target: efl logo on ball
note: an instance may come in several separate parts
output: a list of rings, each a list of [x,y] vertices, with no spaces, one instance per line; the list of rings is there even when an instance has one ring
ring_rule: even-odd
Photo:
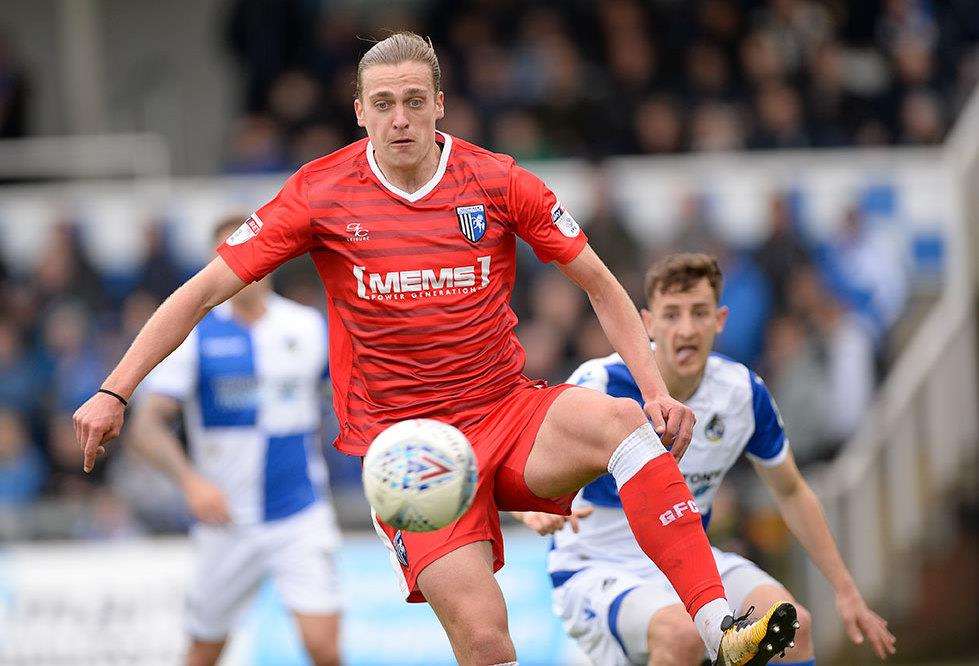
[[[409,531],[432,531],[448,525],[462,515],[470,505],[475,491],[477,476],[476,458],[468,440],[462,432],[450,425],[433,419],[413,419],[394,424],[378,435],[371,444],[364,459],[363,482],[366,496],[377,515],[382,521],[398,529]]]

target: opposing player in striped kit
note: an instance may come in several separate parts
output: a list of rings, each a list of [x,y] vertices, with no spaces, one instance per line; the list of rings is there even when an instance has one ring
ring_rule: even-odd
[[[679,465],[695,501],[658,516],[666,524],[681,512],[694,514],[708,526],[714,495],[729,470],[744,453],[773,494],[787,524],[833,586],[848,635],[857,643],[867,640],[881,659],[894,652],[894,639],[883,620],[867,607],[839,554],[818,501],[796,467],[777,409],[762,379],[743,365],[711,352],[714,338],[724,326],[728,311],[718,304],[723,279],[714,258],[700,254],[672,255],[651,268],[647,276],[644,321],[659,367],[673,395],[692,407],[698,419],[691,444]],[[574,501],[575,523],[564,526],[565,518],[544,514],[521,514],[523,521],[544,535],[556,531],[548,559],[555,609],[566,629],[596,664],[697,665],[704,657],[703,647],[678,595],[660,569],[646,558],[632,534],[613,478],[604,475],[584,487]],[[809,615],[780,583],[744,557],[712,549],[729,600],[735,608],[766,607],[781,600],[796,603],[801,627],[781,663],[811,666],[814,662]],[[638,386],[619,354],[584,362],[568,381],[614,396],[642,401]]]
[[[341,428],[336,447],[360,457],[383,428],[409,418],[438,418],[460,429],[473,444],[480,472],[472,507],[453,524],[431,533],[403,532],[378,524],[409,601],[428,601],[444,627],[460,664],[515,664],[504,598],[493,573],[505,563],[499,509],[566,513],[576,491],[599,475],[613,474],[635,537],[678,591],[708,650],[724,665],[767,661],[763,644],[777,648],[791,639],[792,604],[775,605],[755,621],[734,619],[699,519],[689,512],[664,526],[656,516],[693,498],[659,436],[680,455],[689,443],[694,413],[669,395],[654,361],[638,312],[622,287],[596,255],[572,215],[541,180],[505,157],[435,130],[445,111],[438,61],[431,44],[417,35],[399,32],[373,45],[360,60],[353,111],[368,137],[308,164],[291,176],[275,198],[257,210],[219,250],[220,257],[180,289],[154,315],[102,388],[126,398],[151,368],[180,343],[196,321],[212,307],[293,257],[309,252],[325,286],[328,306],[334,406]],[[525,354],[514,332],[517,320],[508,303],[514,284],[516,237],[526,240],[542,262],[552,262],[587,293],[612,343],[626,361],[642,390],[644,405],[570,385],[551,386],[523,375]],[[76,426],[87,469],[122,424],[122,402],[99,392],[76,413]]]
[[[187,661],[190,666],[209,666],[217,661],[229,633],[263,581],[271,579],[286,607],[293,613],[312,662],[318,666],[338,664],[339,587],[332,554],[340,537],[326,487],[326,472],[321,450],[322,388],[328,374],[327,324],[319,312],[274,294],[268,279],[252,284],[206,315],[183,343],[147,377],[138,395],[130,436],[131,445],[179,484],[197,521],[190,532],[196,561],[189,588],[185,624],[191,641]],[[182,408],[190,455],[185,455],[170,426]],[[215,230],[215,244],[223,242],[241,223],[240,216],[220,223]]]

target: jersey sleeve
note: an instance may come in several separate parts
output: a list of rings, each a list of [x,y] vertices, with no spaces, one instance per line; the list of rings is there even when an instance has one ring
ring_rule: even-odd
[[[511,167],[508,195],[508,204],[515,233],[530,245],[541,262],[548,263],[554,261],[564,264],[576,258],[587,242],[587,237],[572,216],[557,199],[553,193],[536,175],[515,164]]]
[[[162,394],[181,401],[187,400],[196,387],[198,374],[197,333],[196,327],[184,342],[152,371],[143,382],[141,392],[145,394]]]
[[[752,407],[754,415],[754,430],[745,448],[746,455],[753,461],[767,467],[773,467],[782,463],[788,452],[788,441],[785,434],[782,420],[775,403],[762,379],[751,371],[750,378],[752,390]]]
[[[246,282],[253,282],[261,279],[281,264],[308,251],[311,245],[311,214],[306,193],[305,178],[302,171],[298,171],[287,180],[275,197],[252,214],[217,250],[219,254],[240,279]]]

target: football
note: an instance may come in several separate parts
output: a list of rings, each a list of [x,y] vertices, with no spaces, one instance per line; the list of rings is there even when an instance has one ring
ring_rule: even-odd
[[[413,419],[396,423],[383,431],[372,442],[364,459],[363,482],[366,497],[381,520],[397,529],[420,532],[436,530],[447,525],[462,515],[471,504],[476,487],[477,469],[475,454],[466,436],[453,426],[434,419]]]

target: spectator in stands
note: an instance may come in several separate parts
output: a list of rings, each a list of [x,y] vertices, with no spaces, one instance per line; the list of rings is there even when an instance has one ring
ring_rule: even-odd
[[[875,381],[874,338],[864,321],[843,306],[824,286],[820,274],[813,268],[797,269],[790,277],[789,296],[791,309],[804,320],[820,346],[825,359],[825,397],[826,413],[833,416],[825,423],[824,436],[836,448],[854,434],[859,423],[864,418],[872,400]]]
[[[679,152],[683,144],[683,129],[676,100],[668,96],[656,96],[648,99],[639,105],[635,117],[635,131],[640,152],[651,154],[666,154]]]
[[[769,235],[756,252],[755,256],[759,267],[765,274],[772,287],[773,307],[776,312],[784,312],[788,309],[787,278],[794,270],[811,264],[813,260],[807,244],[799,230],[798,223],[793,214],[793,203],[791,194],[778,192],[772,195],[769,200]]]
[[[42,306],[46,306],[54,301],[70,297],[78,300],[91,310],[97,310],[104,305],[105,297],[101,277],[90,260],[89,255],[82,241],[78,227],[70,222],[64,221],[56,224],[51,228],[46,244],[39,254],[34,268],[33,285]]]
[[[243,174],[282,171],[288,168],[288,160],[284,153],[283,137],[279,127],[269,118],[255,115],[246,117],[238,121],[233,130],[231,145],[231,153],[225,167],[226,172],[234,174]]]
[[[690,123],[689,149],[696,152],[721,152],[739,150],[745,147],[744,125],[739,108],[735,105],[711,102],[698,105],[693,111]]]
[[[899,135],[901,143],[913,145],[933,145],[941,142],[944,135],[944,124],[941,103],[936,95],[925,90],[916,90],[907,94],[901,102],[900,113],[900,128]]]
[[[755,130],[749,141],[749,147],[756,149],[779,149],[802,148],[812,145],[804,124],[801,102],[798,93],[792,88],[781,83],[768,82],[761,87],[754,101],[754,109],[757,115]]]
[[[768,324],[762,365],[772,394],[777,396],[779,410],[784,418],[787,434],[792,444],[792,449],[798,463],[803,466],[827,456],[831,451],[828,445],[827,423],[832,419],[829,409],[828,391],[824,364],[821,359],[819,347],[804,322],[797,316],[787,314],[775,318]]]
[[[512,156],[521,161],[554,157],[548,146],[548,142],[540,123],[530,112],[516,109],[504,113],[493,120],[492,142],[496,150]]]
[[[46,476],[44,461],[38,449],[30,439],[27,425],[22,416],[14,411],[0,408],[0,508],[25,505],[35,500],[39,495]]]
[[[67,301],[54,306],[44,317],[41,357],[44,386],[48,388],[52,409],[70,414],[98,389],[106,371],[92,342],[90,314],[81,303]]]
[[[38,383],[35,369],[24,346],[21,330],[16,326],[11,318],[3,317],[0,321],[0,408],[7,408],[29,416],[36,410],[41,387]]]
[[[143,259],[137,271],[138,278],[135,289],[149,293],[161,301],[183,282],[183,272],[173,255],[170,245],[167,224],[161,220],[155,220],[146,227],[144,235],[144,252]]]
[[[844,219],[828,242],[819,248],[817,254],[822,276],[836,297],[852,312],[862,320],[865,327],[878,342],[903,311],[907,296],[907,270],[902,248],[885,222],[892,218],[892,211],[881,211],[875,216],[869,216],[855,204],[846,210]]]
[[[293,168],[298,168],[304,164],[336,150],[346,144],[346,139],[334,125],[325,122],[304,126],[296,132],[289,143],[287,158]]]

